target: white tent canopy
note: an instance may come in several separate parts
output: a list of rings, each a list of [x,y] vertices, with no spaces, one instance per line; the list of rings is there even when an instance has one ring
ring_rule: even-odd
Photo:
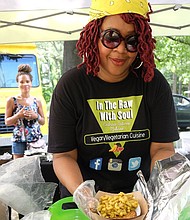
[[[46,0],[34,0],[30,1],[24,0],[5,0],[7,1],[0,0],[0,44],[9,43],[34,42],[41,41],[71,40],[75,40],[79,38],[79,34],[83,27],[88,22],[89,16],[89,12],[90,0],[52,0],[54,1]],[[160,36],[185,35],[190,35],[190,0],[150,0],[152,7],[154,13],[150,16],[151,20],[150,24],[153,30],[153,36]]]

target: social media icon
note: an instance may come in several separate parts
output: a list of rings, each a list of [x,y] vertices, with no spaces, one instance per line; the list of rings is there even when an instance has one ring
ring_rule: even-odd
[[[108,170],[113,171],[121,171],[122,167],[122,160],[118,159],[109,159],[108,166]]]
[[[129,171],[133,171],[139,169],[139,168],[141,164],[141,157],[134,157],[136,158],[131,158],[129,159],[128,168]]]
[[[102,164],[103,158],[96,158],[92,160],[90,160],[90,168],[97,170],[101,170],[102,166]]]

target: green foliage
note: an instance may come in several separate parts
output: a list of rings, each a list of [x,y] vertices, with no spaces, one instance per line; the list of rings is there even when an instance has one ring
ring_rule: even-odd
[[[174,93],[182,93],[183,95],[183,92],[190,89],[190,40],[190,36],[180,36],[176,37],[156,37],[156,41],[155,60],[157,68],[163,73],[170,84]]]
[[[41,78],[43,90],[43,94],[47,104],[49,107],[49,105],[53,91],[58,81],[62,74],[63,64],[63,51],[64,43],[65,42],[61,41],[54,42],[56,41],[52,42],[36,43],[38,50],[38,57],[40,66]]]

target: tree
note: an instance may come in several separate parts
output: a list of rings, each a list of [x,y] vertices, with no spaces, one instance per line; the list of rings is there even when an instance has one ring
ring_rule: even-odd
[[[38,43],[36,44],[38,48],[38,52],[40,63],[40,68],[42,80],[43,92],[44,97],[49,106],[49,105],[53,91],[58,81],[63,74],[68,70],[79,64],[82,60],[78,57],[76,47],[76,42],[78,41],[52,41],[54,42],[50,42]]]
[[[77,41],[65,41],[64,44],[64,49],[63,58],[64,56],[63,63],[63,72],[65,72],[70,69],[78,65],[82,61],[80,57],[79,57],[77,53],[76,46]]]
[[[49,105],[53,91],[57,83],[57,82],[62,75],[63,73],[63,56],[64,42],[62,41],[52,41],[54,42],[50,42],[36,43],[38,50],[38,54],[40,66],[41,76],[42,78],[43,94],[49,108]]]
[[[176,93],[184,93],[184,91],[189,90],[190,86],[190,36],[179,36],[177,37],[156,37],[157,42],[156,44],[155,57],[157,68],[163,73],[170,84],[173,92]]]

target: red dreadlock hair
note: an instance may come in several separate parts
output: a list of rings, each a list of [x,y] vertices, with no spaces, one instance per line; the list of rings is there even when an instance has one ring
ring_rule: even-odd
[[[147,19],[138,14],[124,13],[126,14],[121,14],[121,18],[127,23],[132,23],[138,36],[138,47],[137,49],[138,53],[137,57],[143,62],[142,71],[142,75],[141,75],[145,82],[150,82],[154,76],[154,69],[155,67],[153,51],[154,50],[156,41],[152,37],[152,32],[151,28],[148,23],[149,21],[149,14]],[[87,74],[91,73],[95,76],[97,76],[99,71],[99,65],[100,63],[98,45],[99,35],[99,31],[102,24],[104,17],[99,19],[90,21],[84,28],[80,35],[80,37],[76,45],[78,51],[78,55],[83,58],[83,62],[77,66],[79,68],[84,64],[86,64],[87,70]],[[134,67],[131,67],[132,72],[136,74]],[[134,61],[134,65],[135,63],[138,61]]]

